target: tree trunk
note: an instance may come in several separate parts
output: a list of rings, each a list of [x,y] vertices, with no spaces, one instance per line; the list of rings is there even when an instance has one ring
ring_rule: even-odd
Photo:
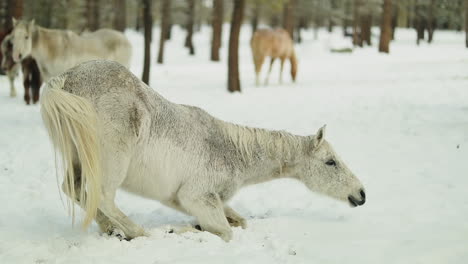
[[[392,9],[393,9],[391,0],[384,0],[383,7],[383,15],[381,23],[380,32],[379,52],[389,53],[389,44],[391,39],[392,21]]]
[[[423,17],[421,13],[422,11],[419,9],[421,8],[420,3],[417,2],[419,1],[416,1],[415,6],[415,13],[414,18],[415,20],[414,25],[416,30],[417,36],[416,42],[418,46],[419,45],[421,40],[424,40],[425,26],[425,22]]]
[[[23,0],[4,0],[0,2],[0,44],[8,33],[9,34],[13,27],[12,22],[13,17],[18,19],[22,17],[23,11]],[[0,63],[3,56],[0,50]],[[3,70],[0,69],[0,74],[4,74]]]
[[[468,0],[465,0],[465,42],[466,42],[465,44],[468,49]]]
[[[151,9],[152,11],[152,0],[143,0],[143,9],[144,31],[144,66],[143,70],[142,81],[149,85],[150,67],[150,55],[152,35],[152,29],[153,23],[152,14]]]
[[[295,0],[289,0],[284,4],[283,9],[283,27],[290,35],[291,39],[294,39],[294,34],[295,14]]]
[[[245,0],[234,0],[234,6],[232,15],[232,19],[230,33],[229,43],[228,66],[228,91],[232,92],[241,91],[239,72],[238,54],[239,38],[242,23],[245,4]]]
[[[195,54],[195,50],[193,44],[193,38],[192,40],[194,27],[195,9],[195,0],[188,0],[188,7],[187,18],[188,18],[186,27],[187,29],[187,35],[185,41],[185,47],[189,48],[189,52],[190,56]]]
[[[296,27],[295,40],[298,43],[302,43],[302,37],[301,32],[302,28],[305,28],[306,24],[305,19],[304,17],[300,17]]]
[[[142,16],[143,12],[144,12],[142,7],[144,6],[143,1],[146,1],[144,0],[140,1],[138,1],[136,5],[137,12],[136,17],[135,30],[138,31],[140,30],[142,22],[145,19]]]
[[[271,28],[275,28],[280,26],[280,19],[279,15],[275,14],[274,14],[272,15],[271,15],[270,19],[270,23],[269,23]]]
[[[222,41],[222,31],[224,12],[224,3],[223,5],[224,0],[213,0],[213,4],[212,27],[212,37],[211,56],[211,60],[214,61],[218,61],[220,60],[219,51]]]
[[[343,36],[346,37],[353,35],[349,33],[348,30],[350,20],[348,18],[352,16],[351,9],[351,3],[350,1],[346,1],[344,4],[344,14],[342,23],[343,29]]]
[[[395,38],[395,32],[397,25],[398,21],[398,15],[399,9],[392,3],[392,11],[391,28],[391,40],[394,40]],[[395,1],[398,2],[398,0]]]
[[[369,14],[363,15],[360,20],[361,20],[361,41],[365,42],[370,46],[372,45],[371,40],[371,30],[372,20],[372,16],[369,12]]]
[[[253,35],[256,31],[258,27],[259,18],[260,14],[260,3],[258,1],[255,1],[255,6],[253,10],[252,18],[251,19],[252,33]]]
[[[3,0],[0,4],[0,44],[3,39],[4,36],[9,33],[13,26],[12,23],[12,19],[13,17],[18,19],[22,17],[23,13],[23,1],[21,0]]]
[[[114,22],[114,29],[115,29],[122,32],[125,31],[126,25],[126,0],[114,0],[115,11]]]
[[[406,28],[408,27],[408,2],[406,1],[397,0],[396,2],[397,14],[397,27]]]
[[[171,5],[171,0],[163,0],[161,12],[161,30],[159,46],[159,50],[158,54],[157,63],[162,64],[164,60],[164,50],[165,42],[167,35],[169,24],[169,16]]]
[[[430,0],[430,3],[428,9],[427,29],[428,31],[428,43],[432,43],[433,39],[434,30],[435,24],[433,12],[434,12],[435,4],[435,0]]]
[[[167,13],[167,32],[166,30],[165,40],[170,40],[172,35],[173,22],[172,21],[172,12],[170,7],[169,10]]]
[[[99,4],[100,0],[86,0],[87,20],[87,26],[86,26],[88,30],[93,31],[97,30],[100,26],[99,21],[100,23],[100,14],[99,9],[100,11]]]
[[[354,0],[353,3],[353,45],[362,47],[362,40],[360,24],[359,7],[360,9],[361,1],[359,0]]]

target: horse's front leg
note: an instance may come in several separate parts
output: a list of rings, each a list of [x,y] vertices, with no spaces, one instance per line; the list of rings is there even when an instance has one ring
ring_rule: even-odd
[[[283,78],[282,76],[284,65],[285,60],[286,59],[282,58],[280,60],[280,68],[279,83],[282,84],[283,82]]]
[[[224,240],[228,241],[232,239],[232,231],[226,217],[224,210],[224,206],[217,193],[194,194],[188,190],[181,189],[179,192],[179,200],[182,206],[192,215],[196,217],[202,229],[219,236]]]
[[[7,71],[9,72],[7,73],[10,84],[10,97],[16,97],[17,93],[16,95],[16,90],[14,85],[14,81],[16,73],[12,70],[11,71]]]
[[[24,99],[27,105],[28,104],[29,106],[30,102],[30,89],[31,83],[29,73],[29,71],[28,71],[23,68],[23,78],[24,94]]]
[[[226,216],[227,221],[229,222],[230,226],[237,227],[241,226],[244,230],[247,226],[246,220],[230,207],[227,205],[225,205],[224,208],[224,212]]]

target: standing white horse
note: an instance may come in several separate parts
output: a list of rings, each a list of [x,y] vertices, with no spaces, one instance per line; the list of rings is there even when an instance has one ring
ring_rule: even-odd
[[[58,30],[48,29],[35,25],[34,20],[29,22],[23,21],[18,21],[13,18],[13,29],[12,33],[13,53],[13,59],[18,63],[23,57],[32,56],[37,62],[44,81],[63,72],[68,69],[80,63],[91,60],[100,59],[104,59],[116,61],[129,68],[131,54],[131,45],[125,35],[117,31],[109,29],[101,29],[94,32],[79,35],[69,30]]]
[[[225,122],[215,118],[197,107],[175,104],[166,100],[118,63],[102,60],[83,63],[50,80],[45,86],[41,103],[42,116],[52,142],[60,154],[65,177],[62,190],[86,210],[85,226],[95,219],[103,232],[113,233],[121,230],[128,239],[145,235],[145,231],[126,216],[114,203],[116,190],[120,187],[130,192],[152,199],[185,213],[196,217],[202,229],[215,234],[227,241],[232,238],[231,226],[247,227],[245,220],[225,203],[240,189],[245,186],[285,177],[296,179],[304,183],[309,189],[346,202],[354,207],[365,203],[365,193],[362,185],[324,138],[324,128],[319,129],[315,136],[297,136],[284,132],[245,127]]]

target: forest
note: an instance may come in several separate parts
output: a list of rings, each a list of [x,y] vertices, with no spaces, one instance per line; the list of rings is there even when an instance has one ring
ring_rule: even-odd
[[[0,263],[68,264],[73,263],[205,264],[232,263],[298,264],[321,263],[397,264],[418,263],[468,263],[468,204],[467,200],[468,112],[468,0],[0,0],[0,238]]]

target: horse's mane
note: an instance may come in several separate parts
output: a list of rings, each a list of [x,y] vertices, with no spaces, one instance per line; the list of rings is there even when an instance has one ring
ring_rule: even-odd
[[[303,150],[304,146],[301,137],[292,134],[284,131],[272,131],[259,128],[255,128],[224,122],[223,130],[225,134],[228,138],[235,146],[246,163],[252,161],[259,154],[254,150],[259,150],[269,158],[280,158],[284,161],[290,160],[293,157],[298,153]]]

